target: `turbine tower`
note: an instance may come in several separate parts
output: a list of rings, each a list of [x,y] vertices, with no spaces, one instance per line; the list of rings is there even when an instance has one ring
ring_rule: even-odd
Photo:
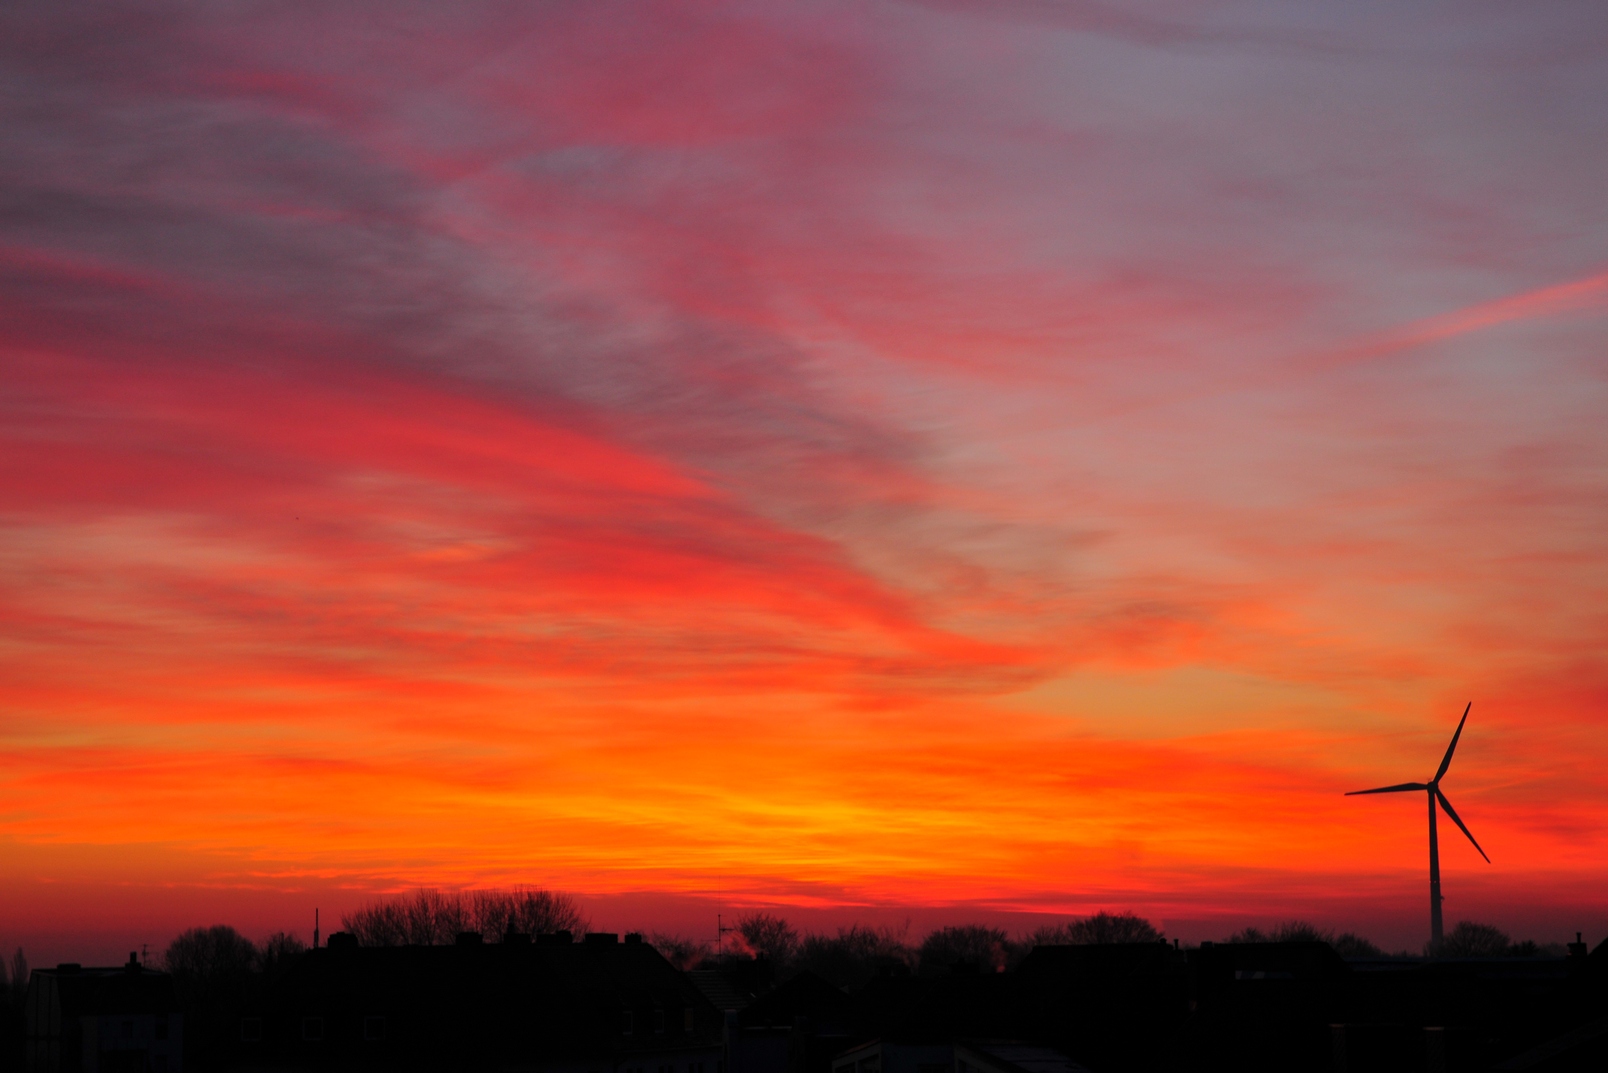
[[[1428,800],[1431,950],[1438,953],[1443,939],[1442,903],[1437,825],[1437,803],[1466,836],[1486,862],[1490,860],[1440,789],[1439,784],[1448,769],[1471,707],[1470,701],[1436,773],[1428,783],[1407,783],[1347,793],[1346,796],[1426,790]]]

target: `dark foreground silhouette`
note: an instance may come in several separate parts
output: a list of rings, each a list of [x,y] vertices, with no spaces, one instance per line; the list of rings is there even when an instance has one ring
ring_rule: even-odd
[[[1456,958],[1341,957],[1330,943],[1314,940],[1230,942],[1184,949],[1162,940],[1037,945],[1016,957],[989,928],[943,929],[914,949],[870,929],[845,929],[837,939],[789,937],[784,925],[752,929],[772,950],[705,959],[684,971],[639,936],[506,933],[493,943],[470,931],[443,945],[364,946],[346,931],[310,951],[281,936],[276,949],[257,949],[226,929],[196,929],[175,944],[173,974],[130,963],[105,969],[64,965],[32,972],[5,1054],[7,1065],[41,1073],[210,1073],[214,1071],[528,1071],[532,1073],[1065,1073],[1138,1070],[1608,1070],[1608,945],[1571,944],[1564,957],[1506,944],[1499,953]],[[1124,923],[1121,934],[1144,937],[1145,931]]]

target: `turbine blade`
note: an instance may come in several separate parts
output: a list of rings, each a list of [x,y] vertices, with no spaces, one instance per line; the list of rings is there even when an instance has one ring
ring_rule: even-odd
[[[1409,791],[1414,790],[1428,790],[1430,785],[1422,783],[1405,783],[1390,786],[1346,793],[1345,796]]]
[[[1463,832],[1485,860],[1490,864],[1490,860],[1467,827],[1454,810],[1445,796],[1437,787],[1434,792],[1437,799],[1446,813]]]
[[[1436,784],[1442,778],[1448,769],[1472,704],[1471,700],[1466,707],[1461,719],[1438,770],[1431,782]]]

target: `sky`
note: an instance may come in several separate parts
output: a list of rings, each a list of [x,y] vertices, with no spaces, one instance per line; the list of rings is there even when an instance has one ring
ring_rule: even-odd
[[[1427,937],[1425,802],[1416,795],[1345,798],[1344,791],[1430,777],[1466,704],[1473,710],[1444,788],[1492,862],[1441,821],[1447,914],[1549,942],[1608,933],[1608,9],[1600,5],[859,1],[846,3],[20,5],[0,21],[0,944],[91,960],[210,923],[301,932],[388,892],[533,884],[575,892],[599,926],[714,933],[714,914],[768,908],[823,927],[849,920],[1030,923],[1132,909],[1189,941],[1296,917],[1414,949]]]

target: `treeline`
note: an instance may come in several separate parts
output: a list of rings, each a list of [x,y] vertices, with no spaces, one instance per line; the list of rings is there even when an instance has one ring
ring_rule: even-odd
[[[565,893],[519,886],[511,890],[478,890],[455,893],[423,888],[408,895],[375,901],[342,917],[342,926],[364,946],[436,945],[452,943],[459,933],[476,932],[493,943],[514,932],[529,935],[586,931],[590,923],[573,897]]]
[[[911,942],[903,931],[856,924],[828,933],[801,933],[782,916],[758,911],[739,918],[728,954],[765,960],[779,979],[807,970],[842,986],[852,987],[878,975],[938,975],[954,971],[1000,972],[1016,966],[1035,946],[1158,942],[1166,939],[1161,930],[1138,914],[1103,912],[1057,925],[1043,926],[1014,938],[1002,929],[978,924],[943,927]],[[1437,954],[1426,945],[1421,957],[1562,957],[1566,952],[1564,945],[1517,942],[1493,926],[1464,920],[1448,932]],[[1297,919],[1262,928],[1248,926],[1221,939],[1227,943],[1318,941],[1328,943],[1344,958],[1381,957],[1386,952],[1371,940],[1351,932],[1336,932]],[[718,961],[711,943],[655,933],[649,940],[678,968],[716,967]]]
[[[913,941],[905,930],[855,924],[828,932],[801,932],[780,915],[755,911],[738,919],[730,953],[764,960],[778,979],[809,971],[841,986],[855,986],[877,975],[940,975],[955,971],[1000,972],[1013,967],[1037,945],[1161,942],[1165,937],[1150,921],[1131,913],[1100,913],[1013,937],[1003,929],[981,924],[946,926]],[[708,942],[654,933],[648,940],[671,962],[684,969],[716,964],[715,951]]]
[[[752,971],[754,991],[808,970],[839,986],[853,988],[881,975],[941,975],[957,971],[991,973],[1011,969],[1038,945],[1164,942],[1165,936],[1151,922],[1131,912],[1102,912],[1013,936],[999,928],[981,924],[943,926],[915,940],[904,930],[855,924],[825,932],[801,931],[777,913],[753,912],[741,917],[718,951],[707,941],[654,933],[648,940],[677,968]],[[461,932],[478,932],[486,941],[498,942],[513,934],[585,933],[591,925],[572,895],[535,888],[455,892],[424,889],[370,903],[342,917],[341,926],[365,946],[452,944]],[[201,1065],[224,1053],[241,1011],[307,950],[297,935],[278,931],[255,943],[227,925],[187,929],[169,944],[159,963],[171,974],[186,1019],[186,1046]],[[1423,950],[1424,957],[1564,957],[1564,946],[1515,940],[1494,926],[1463,920],[1449,931],[1438,951]],[[1345,957],[1381,956],[1380,947],[1357,934],[1332,932],[1298,920],[1265,927],[1246,927],[1225,937],[1224,942],[1324,941]],[[0,961],[0,1054],[20,1054],[23,1005],[31,972],[23,950]]]
[[[1448,958],[1477,957],[1564,957],[1568,951],[1561,943],[1539,944],[1532,940],[1516,941],[1500,929],[1491,925],[1462,920],[1445,934],[1438,953],[1426,942],[1420,956]],[[1329,943],[1342,957],[1351,958],[1384,956],[1382,949],[1365,938],[1348,932],[1340,934],[1299,921],[1292,921],[1270,928],[1266,933],[1255,927],[1248,927],[1229,936],[1225,942],[1259,942],[1320,941]],[[1402,951],[1396,956],[1411,956],[1408,951]]]
[[[1164,942],[1165,936],[1150,921],[1131,912],[1102,912],[1013,936],[1000,928],[979,924],[946,926],[913,940],[904,929],[854,924],[827,932],[801,932],[784,917],[767,911],[744,914],[719,954],[709,941],[655,933],[647,940],[680,969],[725,967],[733,960],[763,960],[776,980],[808,970],[842,986],[854,986],[878,975],[935,975],[956,971],[998,972],[1012,968],[1037,945]],[[460,933],[475,932],[491,943],[513,934],[537,935],[568,931],[578,937],[591,926],[575,897],[562,892],[522,887],[513,889],[452,892],[426,889],[372,902],[342,917],[341,926],[365,946],[450,945]],[[287,969],[308,947],[297,935],[279,931],[255,943],[227,924],[187,929],[169,944],[159,964],[172,974],[180,1001],[188,1011],[201,1014],[236,1004],[262,981]],[[1492,925],[1462,920],[1448,932],[1438,952],[1424,948],[1422,957],[1562,957],[1565,946],[1516,940]],[[1247,927],[1224,937],[1223,942],[1323,941],[1347,958],[1382,956],[1381,948],[1361,935],[1324,929],[1302,921],[1289,921],[1265,928]],[[20,1010],[26,993],[30,967],[20,947],[9,959],[0,959],[0,1009]]]
[[[1468,957],[1562,957],[1567,955],[1567,946],[1559,943],[1539,944],[1532,940],[1515,941],[1507,934],[1494,926],[1462,920],[1445,936],[1437,956],[1445,958]],[[1435,956],[1427,944],[1424,949],[1424,956]]]

